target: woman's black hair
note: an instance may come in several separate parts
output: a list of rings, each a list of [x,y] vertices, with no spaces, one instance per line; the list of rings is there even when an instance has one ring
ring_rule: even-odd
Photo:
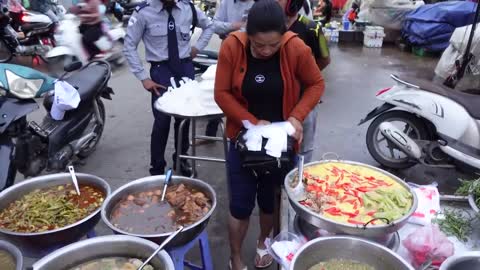
[[[276,0],[261,0],[254,3],[249,12],[247,21],[246,30],[248,35],[254,35],[258,33],[265,32],[277,32],[283,34],[287,31],[286,24],[286,18],[283,10]]]

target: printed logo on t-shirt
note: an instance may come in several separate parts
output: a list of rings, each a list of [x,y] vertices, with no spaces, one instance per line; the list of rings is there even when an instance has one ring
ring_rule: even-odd
[[[265,76],[261,74],[255,76],[255,81],[258,83],[263,83],[265,80]]]

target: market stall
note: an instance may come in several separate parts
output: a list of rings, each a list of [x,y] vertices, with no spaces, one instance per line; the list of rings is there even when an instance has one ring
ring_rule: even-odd
[[[270,251],[277,260],[283,264],[283,269],[317,269],[309,267],[323,261],[323,263],[337,259],[346,264],[348,260],[366,263],[377,269],[437,269],[445,259],[456,260],[456,256],[461,256],[470,251],[478,251],[474,255],[480,257],[478,244],[480,240],[480,231],[472,229],[478,227],[477,212],[473,210],[464,196],[440,196],[435,185],[423,186],[407,184],[393,175],[374,167],[359,163],[340,160],[326,160],[305,165],[304,181],[307,197],[300,198],[301,193],[296,192],[292,187],[297,171],[292,171],[285,181],[285,189],[282,194],[281,207],[281,232],[270,244]],[[384,198],[375,198],[382,202],[382,211],[387,209],[390,199],[397,205],[399,197],[397,197],[402,187],[411,192],[411,207],[399,218],[391,217],[386,219],[394,220],[373,226],[372,221],[381,215],[373,214],[371,220],[364,222],[360,205],[358,212],[340,202],[355,198],[355,189],[359,194],[366,191],[358,197],[369,201],[376,193],[381,194],[385,191],[375,190],[373,183],[378,180],[385,181],[390,178],[400,184],[393,193]],[[475,268],[440,268],[443,269],[478,269],[479,265],[477,260],[477,264],[468,265]],[[329,176],[334,177],[333,186],[324,183]],[[362,181],[363,172],[367,172],[370,181]],[[453,223],[452,219],[459,217],[464,224]],[[326,175],[319,170],[322,166],[330,171]],[[361,183],[362,187],[348,188],[357,182]],[[385,176],[371,175],[376,171]],[[335,214],[333,206],[339,208]],[[395,186],[396,182],[386,182]],[[322,187],[329,187],[326,192]],[[317,195],[312,196],[313,189]],[[317,199],[325,206],[319,205]],[[334,202],[328,199],[334,197]],[[346,164],[350,166],[339,167]],[[312,170],[317,165],[317,170]],[[473,202],[473,196],[469,201]],[[348,198],[344,198],[346,193]]]

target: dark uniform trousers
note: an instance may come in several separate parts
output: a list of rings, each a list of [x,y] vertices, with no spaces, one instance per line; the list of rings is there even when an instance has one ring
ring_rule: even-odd
[[[152,109],[154,117],[154,121],[151,136],[151,167],[150,171],[151,175],[159,175],[164,174],[164,170],[166,165],[165,156],[164,157],[169,133],[171,120],[171,116],[155,109],[154,106],[155,101],[160,97],[153,93],[152,94]],[[171,86],[170,79],[171,77],[175,77],[171,70],[167,61],[152,64],[150,71],[150,75],[153,81],[166,87]],[[179,69],[182,77],[186,77],[194,79],[194,70],[193,63],[189,59],[181,60]],[[189,147],[189,122],[184,127],[182,139],[183,146],[180,150],[181,154],[186,154]],[[174,118],[175,120],[174,126],[175,152],[173,158],[175,162],[175,153],[179,153],[179,149],[177,149],[178,135],[178,131],[182,118]],[[166,90],[162,90],[162,95]],[[178,104],[178,106],[183,106],[183,104]]]

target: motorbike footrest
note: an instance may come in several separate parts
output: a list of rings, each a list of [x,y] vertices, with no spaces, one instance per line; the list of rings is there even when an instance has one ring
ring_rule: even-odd
[[[48,138],[48,132],[44,130],[41,126],[34,121],[30,121],[29,124],[30,129],[32,129],[36,134],[45,139]]]

